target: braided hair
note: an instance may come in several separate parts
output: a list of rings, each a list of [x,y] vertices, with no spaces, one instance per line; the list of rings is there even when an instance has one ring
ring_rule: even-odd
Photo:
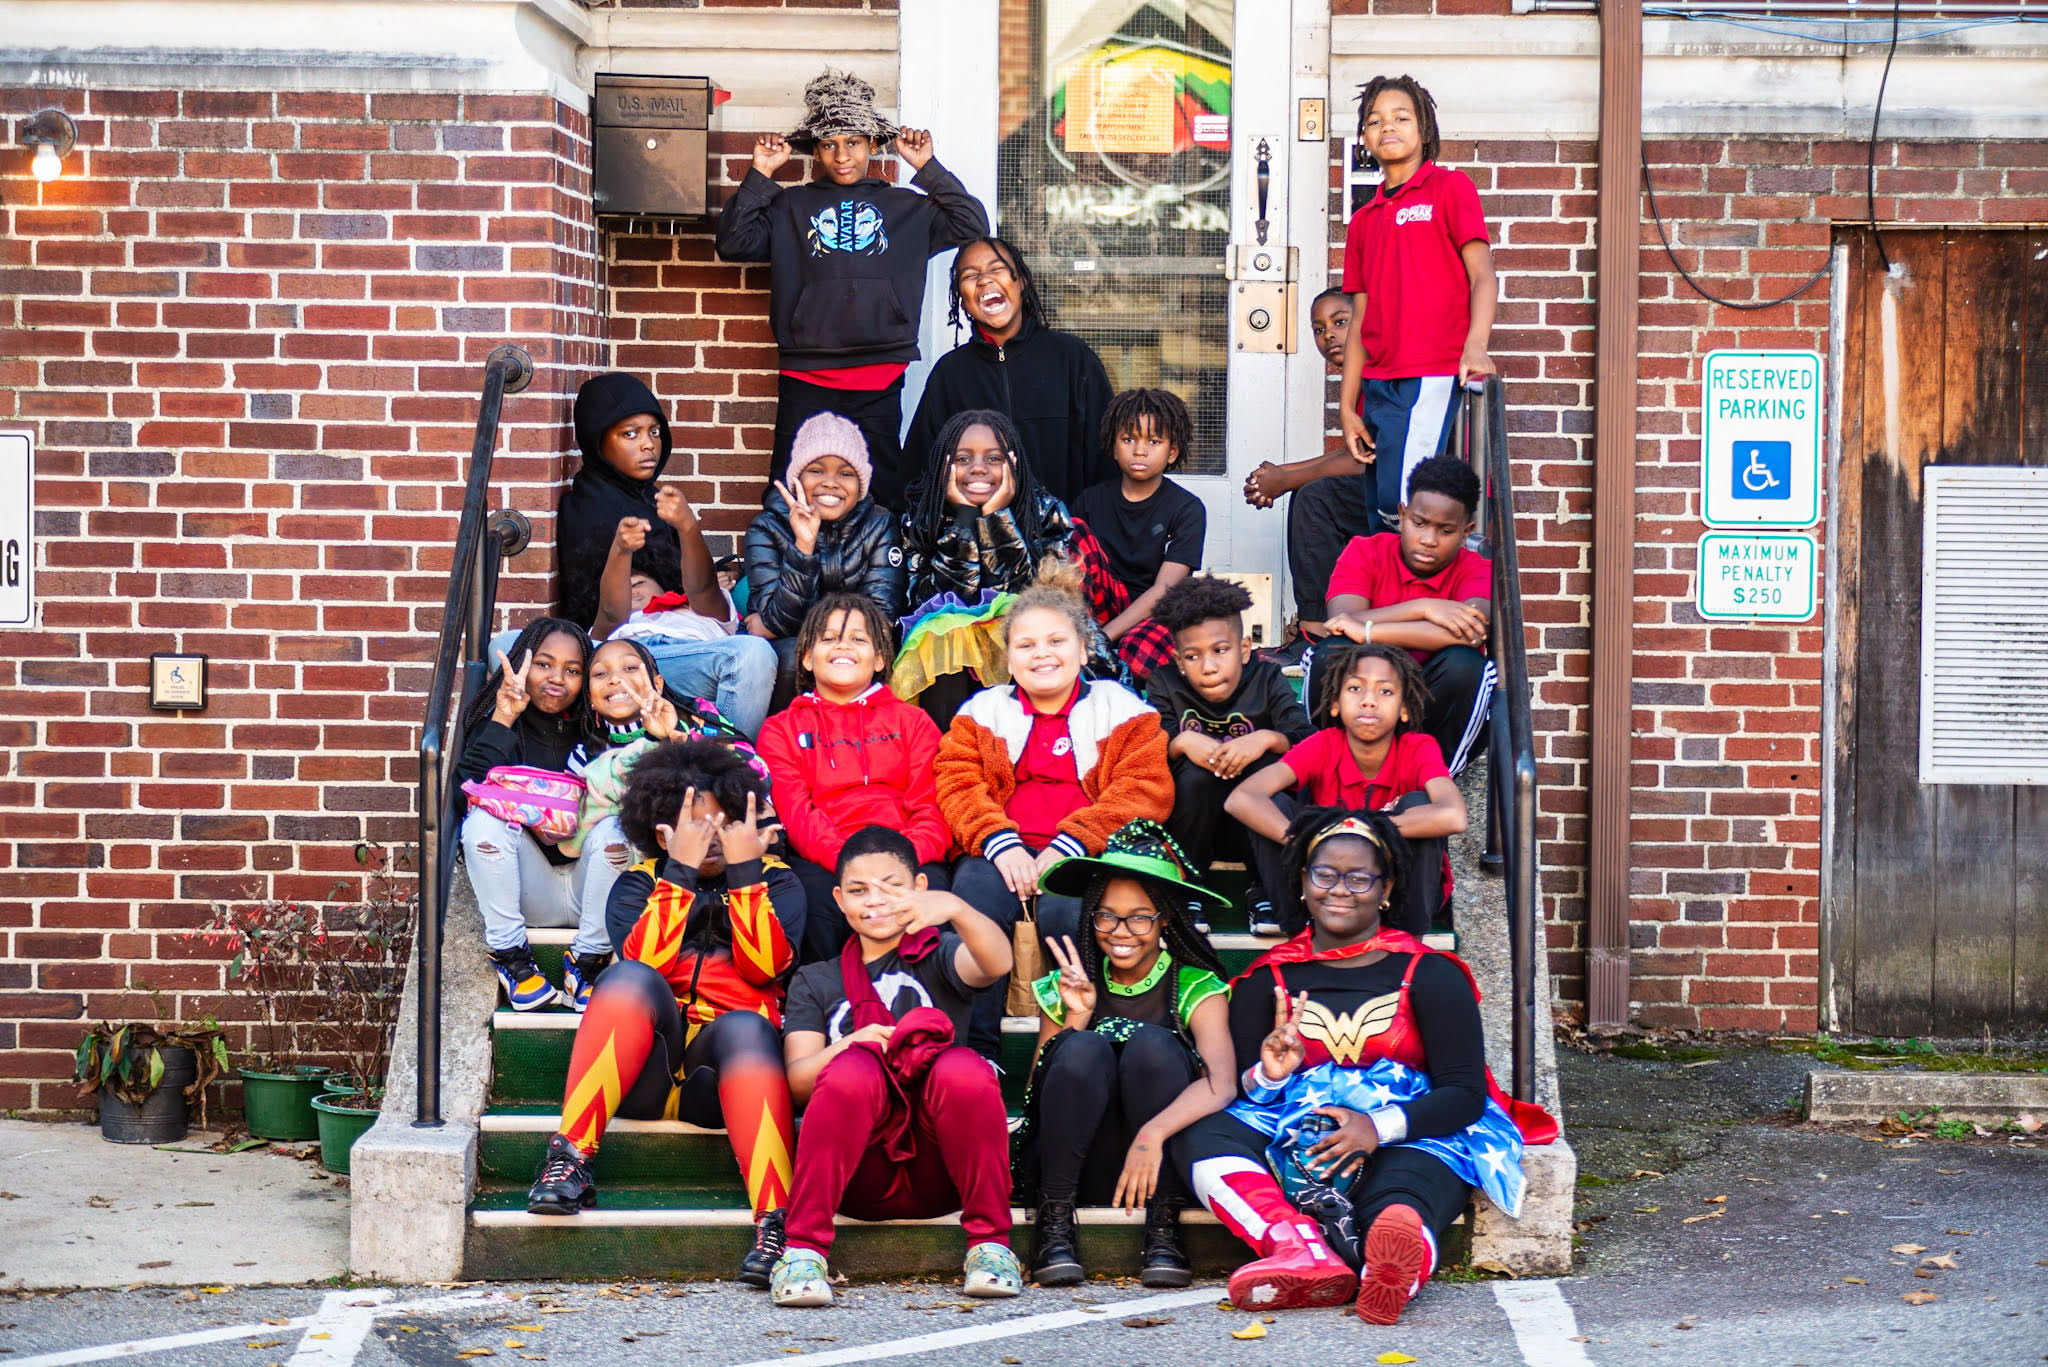
[[[1396,77],[1378,76],[1359,87],[1357,135],[1368,169],[1380,169],[1380,163],[1372,153],[1366,140],[1366,122],[1375,101],[1379,95],[1390,89],[1408,95],[1416,114],[1418,131],[1422,140],[1422,158],[1428,161],[1435,161],[1441,152],[1435,100],[1424,87],[1412,77],[1404,74]]]
[[[585,684],[560,720],[571,740],[582,740],[588,753],[595,754],[611,745],[606,729],[589,704],[588,677],[594,651],[586,630],[563,617],[541,616],[529,621],[503,655],[515,665],[555,634],[570,635],[580,649]],[[479,691],[462,715],[462,735],[473,736],[492,715],[504,676],[504,665],[494,666]],[[529,702],[528,713],[537,711]]]
[[[895,624],[872,598],[862,594],[836,593],[827,595],[813,605],[801,624],[795,649],[799,687],[807,689],[815,687],[815,680],[807,661],[811,652],[823,638],[834,617],[844,612],[863,624],[877,656],[876,680],[887,681],[893,662]]]
[[[905,495],[914,526],[928,529],[942,527],[948,517],[947,498],[952,454],[967,430],[977,425],[987,427],[1012,465],[1015,491],[1006,509],[1012,514],[1018,529],[1035,556],[1043,551],[1041,515],[1043,488],[1024,453],[1022,438],[1012,420],[1000,411],[988,409],[964,409],[952,415],[941,428],[926,458],[926,468]]]
[[[975,239],[961,247],[955,257],[949,276],[950,298],[948,323],[957,332],[963,323],[964,303],[959,284],[960,267],[967,250],[976,245],[987,246],[1007,266],[1018,283],[1019,291],[1019,309],[1023,317],[1041,327],[1049,326],[1034,276],[1023,255],[1014,245],[1000,235],[990,235]]]
[[[1420,668],[1407,649],[1381,644],[1363,644],[1333,637],[1317,647],[1316,663],[1317,673],[1311,720],[1321,729],[1337,725],[1336,709],[1345,682],[1365,658],[1385,661],[1394,672],[1406,717],[1396,720],[1394,736],[1416,729],[1431,697]]]
[[[732,738],[745,740],[744,734],[715,711],[715,703],[707,713],[706,706],[711,700],[686,695],[667,682],[650,651],[638,638],[614,636],[600,645],[594,646],[590,658],[594,662],[596,652],[608,646],[619,645],[629,646],[640,658],[649,680],[663,678],[660,695],[675,708],[682,723],[690,728],[723,734],[729,733]],[[594,705],[590,708],[597,731],[606,736],[607,745],[617,743],[609,734],[610,722],[597,714]]]
[[[1192,417],[1186,403],[1170,389],[1141,387],[1120,392],[1111,399],[1104,412],[1100,430],[1100,439],[1105,452],[1113,452],[1118,438],[1126,434],[1142,435],[1148,429],[1168,442],[1173,453],[1164,468],[1168,472],[1176,471],[1183,465],[1193,443]]]
[[[1369,827],[1380,850],[1382,871],[1387,880],[1386,907],[1398,907],[1411,875],[1411,849],[1388,813],[1373,811],[1348,811],[1339,807],[1312,807],[1300,811],[1289,826],[1283,843],[1281,887],[1269,891],[1277,898],[1279,916],[1284,925],[1308,920],[1302,890],[1310,849],[1327,830],[1349,819]]]
[[[1121,878],[1134,878],[1143,888],[1162,924],[1161,945],[1177,963],[1202,968],[1227,982],[1230,976],[1208,938],[1194,930],[1183,898],[1162,881],[1133,873],[1092,874],[1082,897],[1081,935],[1078,947],[1084,972],[1100,993],[1108,990],[1103,956],[1091,921],[1110,883]]]

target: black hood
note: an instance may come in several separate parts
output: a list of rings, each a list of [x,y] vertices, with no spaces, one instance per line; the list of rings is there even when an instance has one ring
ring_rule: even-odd
[[[668,421],[659,400],[641,380],[627,373],[613,372],[592,378],[580,387],[574,404],[573,423],[583,462],[583,472],[606,477],[613,482],[635,489],[660,477],[671,455],[673,443]],[[617,423],[641,413],[655,416],[661,441],[661,460],[649,481],[632,480],[602,458],[603,435]]]

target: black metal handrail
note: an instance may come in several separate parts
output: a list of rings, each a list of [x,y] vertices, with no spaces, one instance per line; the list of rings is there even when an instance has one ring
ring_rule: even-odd
[[[1491,760],[1489,858],[1497,851],[1504,877],[1510,931],[1512,1011],[1512,1093],[1519,1100],[1534,1101],[1537,957],[1542,949],[1537,903],[1539,856],[1535,821],[1537,793],[1532,711],[1513,501],[1514,480],[1508,454],[1504,391],[1497,375],[1468,388],[1454,431],[1453,447],[1472,463],[1482,480],[1481,534],[1493,568],[1490,641],[1497,677],[1489,714]]]
[[[438,1127],[441,1119],[441,967],[442,933],[460,830],[460,787],[448,781],[448,764],[464,747],[462,717],[489,674],[484,655],[494,617],[496,582],[503,559],[525,547],[525,522],[516,515],[488,515],[485,508],[504,394],[525,390],[535,370],[528,354],[508,344],[495,349],[487,358],[467,483],[453,555],[419,751],[419,922],[416,935],[419,991],[417,1025],[416,1127]]]

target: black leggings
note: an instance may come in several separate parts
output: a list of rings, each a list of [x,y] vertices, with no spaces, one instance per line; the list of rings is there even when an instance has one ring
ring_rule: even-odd
[[[630,994],[635,1007],[645,1011],[654,1023],[655,1040],[644,1065],[626,1089],[615,1114],[632,1120],[661,1119],[668,1113],[670,1090],[679,1089],[675,1119],[709,1128],[725,1127],[718,1093],[719,1070],[751,1056],[760,1058],[779,1069],[783,1061],[777,1029],[764,1017],[751,1011],[728,1011],[703,1027],[685,1044],[686,1029],[674,991],[658,971],[637,961],[620,961],[603,974],[603,986],[609,993]]]
[[[1140,1023],[1122,1046],[1091,1030],[1072,1031],[1063,1036],[1037,1084],[1039,1114],[1036,1128],[1042,1199],[1105,1205],[1111,1198],[1135,1133],[1167,1106],[1196,1079],[1195,1060],[1177,1035],[1163,1026]],[[1162,1189],[1171,1194],[1181,1190],[1173,1164],[1162,1164]]]
[[[1381,1211],[1395,1204],[1413,1207],[1439,1239],[1469,1204],[1472,1188],[1457,1177],[1445,1163],[1430,1154],[1407,1145],[1399,1144],[1377,1150],[1367,1161],[1352,1196],[1357,1228],[1362,1235]],[[1176,1171],[1185,1177],[1197,1162],[1215,1158],[1241,1158],[1266,1167],[1265,1151],[1270,1141],[1265,1135],[1227,1113],[1217,1113],[1195,1122],[1171,1141],[1171,1161]]]

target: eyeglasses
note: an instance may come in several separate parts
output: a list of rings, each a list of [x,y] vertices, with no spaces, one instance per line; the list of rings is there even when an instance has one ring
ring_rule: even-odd
[[[993,468],[1009,464],[1012,460],[1007,454],[963,453],[956,453],[949,457],[949,465],[956,470],[965,470],[977,467]]]
[[[1145,935],[1152,931],[1159,919],[1155,913],[1144,913],[1121,916],[1107,911],[1097,911],[1092,918],[1093,927],[1098,933],[1109,934],[1122,927],[1135,935]]]
[[[959,272],[957,280],[964,294],[985,279],[996,282],[1014,278],[1014,272],[1006,262],[998,262],[983,270],[971,270]]]
[[[1341,884],[1345,892],[1356,897],[1365,897],[1386,880],[1383,874],[1361,871],[1341,872],[1331,865],[1315,864],[1306,869],[1312,886],[1324,891],[1333,891]]]

